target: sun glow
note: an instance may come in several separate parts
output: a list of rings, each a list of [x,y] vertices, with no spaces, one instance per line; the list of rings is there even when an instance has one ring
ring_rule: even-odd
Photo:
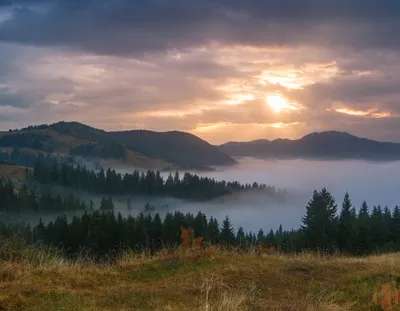
[[[297,110],[298,108],[290,104],[286,99],[279,95],[270,95],[272,96],[267,96],[266,100],[268,105],[277,113],[280,113],[282,110],[286,109],[293,110]]]

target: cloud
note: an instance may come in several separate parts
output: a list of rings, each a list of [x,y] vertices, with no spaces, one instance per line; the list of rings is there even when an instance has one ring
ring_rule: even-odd
[[[371,118],[387,118],[392,116],[393,115],[389,112],[381,112],[376,109],[370,109],[365,111],[361,110],[356,110],[345,108],[344,108],[335,109],[335,111],[339,113],[346,114],[354,116],[366,117]]]
[[[162,52],[172,49],[184,49],[202,46],[215,42],[226,45],[248,45],[257,46],[302,44],[354,48],[397,48],[399,44],[392,31],[399,27],[400,3],[395,0],[355,0],[351,1],[339,0],[285,0],[281,1],[263,0],[223,0],[183,1],[141,0],[133,1],[123,0],[101,1],[64,0],[54,1],[26,1],[12,1],[12,17],[0,24],[0,40],[27,44],[68,47],[100,54],[115,55],[141,55],[151,52]]]
[[[361,136],[368,130],[374,138],[400,140],[398,132],[400,90],[399,43],[392,31],[400,26],[400,3],[396,0],[353,0],[280,0],[228,0],[181,1],[175,0],[108,0],[94,1],[72,0],[0,0],[0,48],[2,59],[0,63],[0,124],[1,128],[66,120],[75,120],[106,129],[121,129],[144,128],[163,131],[173,129],[189,131],[214,142],[284,137],[295,138],[313,131],[333,129],[345,130]],[[275,109],[268,105],[268,98],[282,98],[283,103],[300,109]]]

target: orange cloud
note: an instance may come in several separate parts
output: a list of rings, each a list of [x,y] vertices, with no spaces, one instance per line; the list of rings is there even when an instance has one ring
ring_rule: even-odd
[[[300,126],[304,123],[298,122],[286,123],[282,122],[270,123],[242,123],[220,122],[214,123],[200,123],[197,127],[190,131],[192,133],[212,143],[218,144],[223,143],[229,140],[242,141],[246,141],[261,138],[271,138],[271,139],[284,137],[293,138],[297,138],[299,135],[298,130],[299,130],[298,126]]]
[[[371,118],[387,118],[391,116],[391,112],[379,112],[378,109],[373,108],[368,110],[355,110],[347,108],[338,108],[340,109],[335,109],[336,112],[349,115],[356,116]]]

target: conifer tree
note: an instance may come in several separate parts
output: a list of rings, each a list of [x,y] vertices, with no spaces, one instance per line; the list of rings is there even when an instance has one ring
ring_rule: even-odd
[[[391,238],[393,241],[395,245],[397,251],[400,250],[400,207],[398,206],[396,206],[393,211],[392,220],[392,224],[391,229],[392,227],[391,234]]]
[[[371,251],[372,245],[370,227],[370,220],[369,209],[367,203],[364,201],[359,212],[358,219],[357,218],[358,228],[357,249],[357,253],[360,254],[366,254]]]
[[[336,225],[337,218],[336,214],[337,208],[335,201],[331,194],[324,187],[320,192],[314,191],[313,196],[306,207],[306,214],[302,219],[303,224],[302,228],[305,234],[306,242],[309,248],[322,251],[332,251],[334,247],[336,238]]]
[[[275,235],[273,230],[271,229],[269,233],[267,234],[266,238],[266,242],[267,242],[269,246],[275,246],[276,242],[276,240]]]
[[[264,233],[262,229],[261,228],[258,232],[257,237],[257,243],[262,245],[263,247],[265,244],[265,239],[266,241]]]
[[[165,245],[169,248],[171,248],[177,246],[177,242],[179,231],[177,230],[180,230],[178,225],[176,224],[173,216],[171,213],[167,213],[164,219],[162,229],[162,240],[164,244]]]
[[[371,246],[373,251],[377,251],[379,247],[383,246],[385,244],[386,236],[385,238],[385,233],[387,228],[384,227],[383,214],[383,212],[381,206],[374,206],[372,212],[370,216],[370,226],[371,242]]]
[[[112,210],[114,209],[114,205],[111,196],[107,196],[109,197],[103,197],[100,204],[100,209],[104,211]]]
[[[150,230],[151,242],[151,247],[154,252],[156,250],[162,247],[162,234],[163,226],[161,218],[158,212],[155,214],[154,218],[150,224],[151,228]]]
[[[234,245],[235,241],[235,236],[233,227],[230,220],[228,216],[227,215],[222,223],[222,226],[220,236],[220,240],[222,244],[229,245]]]
[[[193,222],[194,237],[196,238],[199,237],[203,237],[205,240],[207,237],[207,219],[206,215],[200,212],[199,212],[194,219]]]
[[[355,208],[352,205],[349,194],[346,192],[342,205],[342,208],[340,213],[339,220],[337,238],[338,238],[337,243],[339,250],[347,252],[351,252],[355,243],[356,235],[356,223],[357,221]]]
[[[393,219],[391,210],[386,206],[384,207],[383,213],[382,224],[384,228],[383,233],[384,233],[384,237],[383,239],[385,244],[389,244],[389,241],[392,245],[394,243],[394,239],[393,239],[391,234],[393,231]]]
[[[219,226],[218,222],[215,218],[211,217],[208,223],[207,232],[207,236],[208,242],[212,243],[210,244],[215,244],[219,243],[220,239],[219,234],[220,236]]]
[[[236,235],[236,240],[235,242],[237,246],[241,249],[244,249],[246,246],[246,239],[244,231],[242,227],[239,227],[239,228]]]

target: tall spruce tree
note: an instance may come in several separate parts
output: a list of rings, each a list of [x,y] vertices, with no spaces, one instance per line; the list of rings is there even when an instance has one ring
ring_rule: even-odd
[[[351,252],[355,243],[356,235],[356,223],[357,221],[355,208],[352,205],[349,194],[346,192],[342,205],[342,208],[340,213],[339,220],[337,236],[337,243],[339,250],[349,253]]]
[[[196,215],[196,216],[193,221],[193,228],[196,239],[197,237],[201,237],[206,238],[207,234],[207,219],[206,215],[200,212]]]
[[[400,207],[398,206],[396,206],[393,211],[392,220],[392,224],[391,237],[395,245],[395,250],[400,250]]]
[[[359,254],[366,254],[370,252],[372,248],[372,239],[370,229],[370,220],[369,209],[367,203],[364,201],[359,212],[358,219],[357,218],[358,228],[357,247],[357,251],[355,251]]]
[[[220,240],[222,244],[229,245],[234,245],[235,243],[235,235],[233,227],[230,220],[228,216],[227,215],[222,223],[222,226],[220,236]]]
[[[383,212],[381,206],[374,206],[372,212],[370,216],[370,226],[371,242],[371,246],[373,251],[377,251],[385,242],[385,234],[386,228],[384,228],[383,224]]]
[[[246,246],[246,239],[244,231],[242,227],[239,227],[239,228],[236,235],[236,244],[240,249],[244,249]]]
[[[215,244],[219,243],[220,239],[220,234],[219,225],[217,219],[210,217],[207,228],[207,239],[209,243],[214,244]]]
[[[259,229],[257,236],[257,241],[259,245],[260,243],[263,247],[265,244],[266,239],[264,233],[262,229]]]
[[[313,196],[306,207],[306,214],[302,219],[303,224],[301,229],[304,230],[307,245],[310,249],[322,251],[333,251],[335,247],[337,220],[336,211],[337,213],[337,206],[333,197],[329,191],[324,187],[320,192],[314,191]]]

